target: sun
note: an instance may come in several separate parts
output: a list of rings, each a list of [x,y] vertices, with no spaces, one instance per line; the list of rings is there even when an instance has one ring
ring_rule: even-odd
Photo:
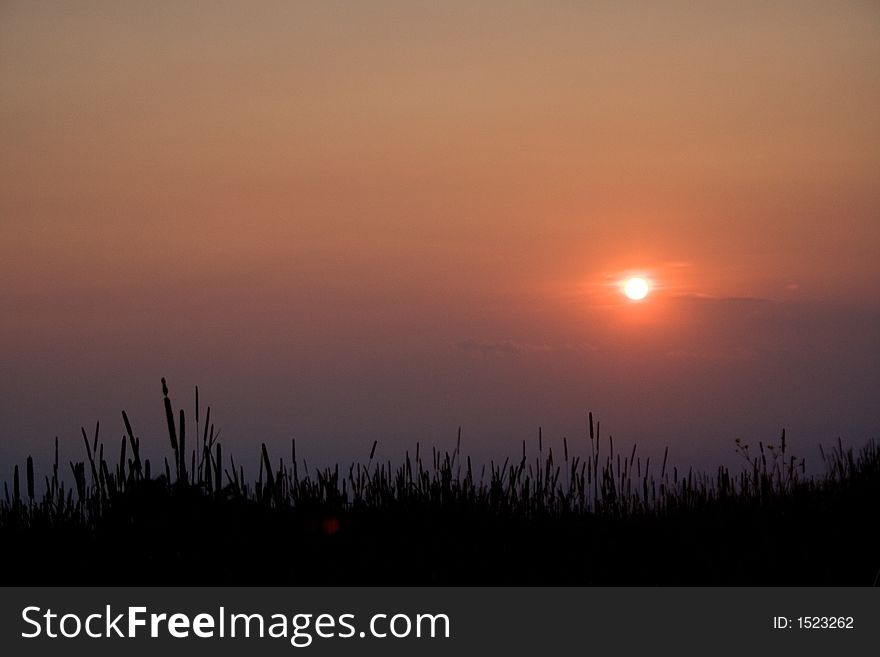
[[[646,297],[650,290],[648,282],[644,278],[634,277],[626,280],[623,287],[624,294],[630,299],[636,301],[642,300]]]

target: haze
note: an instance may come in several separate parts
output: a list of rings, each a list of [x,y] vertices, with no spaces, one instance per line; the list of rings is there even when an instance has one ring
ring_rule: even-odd
[[[671,3],[561,2],[324,2],[50,3],[3,2],[0,14],[0,466],[49,452],[55,434],[77,451],[79,427],[102,419],[108,440],[121,436],[120,408],[128,409],[138,432],[157,454],[165,449],[159,378],[167,376],[175,402],[189,407],[197,383],[234,453],[250,454],[261,440],[285,454],[294,435],[302,454],[319,461],[363,458],[376,438],[384,458],[420,442],[449,449],[461,424],[466,451],[484,459],[514,454],[543,427],[548,440],[583,436],[588,408],[618,440],[652,453],[669,445],[678,462],[700,464],[732,459],[734,439],[773,440],[784,425],[797,451],[813,457],[817,442],[879,436],[880,360],[880,9],[875,2]],[[630,274],[649,276],[655,288],[645,301],[633,305],[615,287]]]

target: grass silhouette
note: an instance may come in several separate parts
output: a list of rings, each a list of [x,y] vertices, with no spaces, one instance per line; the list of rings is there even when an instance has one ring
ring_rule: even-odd
[[[738,473],[720,465],[713,473],[680,472],[664,459],[658,466],[640,458],[636,446],[622,454],[589,415],[586,455],[576,455],[564,438],[561,453],[546,448],[539,430],[537,457],[528,459],[524,441],[521,459],[475,468],[458,446],[451,452],[423,454],[420,444],[399,465],[375,460],[377,442],[373,443],[368,462],[315,470],[297,459],[294,440],[289,459],[273,459],[262,443],[258,478],[250,483],[231,455],[225,456],[208,408],[203,421],[196,387],[194,435],[188,437],[185,411],[175,411],[163,378],[163,399],[172,459],[157,466],[140,456],[140,443],[126,413],[118,460],[111,464],[97,424],[91,437],[82,429],[86,461],[70,462],[71,485],[62,477],[55,441],[55,461],[38,497],[32,457],[26,458],[26,496],[22,496],[18,465],[0,503],[0,557],[6,565],[5,584],[405,584],[523,584],[876,585],[880,568],[880,541],[875,530],[880,518],[880,451],[873,439],[857,452],[839,442],[821,453],[827,469],[823,477],[806,476],[804,461],[790,455],[784,430],[777,445],[758,443],[757,451],[737,440],[744,467]]]

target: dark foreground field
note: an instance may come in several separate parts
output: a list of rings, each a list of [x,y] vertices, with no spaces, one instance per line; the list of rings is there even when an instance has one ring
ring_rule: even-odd
[[[307,468],[293,451],[282,460],[262,449],[260,476],[251,484],[215,438],[209,412],[202,418],[196,401],[194,435],[187,434],[184,410],[175,414],[162,381],[172,457],[159,465],[139,456],[140,441],[123,413],[127,436],[113,448],[115,466],[97,435],[83,433],[85,460],[63,466],[56,461],[50,477],[35,482],[31,460],[14,472],[0,504],[0,552],[4,585],[70,584],[89,585],[473,584],[736,585],[876,585],[880,576],[880,453],[873,440],[856,453],[838,444],[822,453],[828,472],[821,478],[805,477],[802,461],[788,455],[784,432],[778,445],[739,446],[745,467],[734,473],[723,467],[709,474],[681,473],[666,463],[646,463],[633,450],[622,453],[590,423],[586,457],[574,456],[567,442],[549,450],[539,438],[538,456],[519,460],[477,468],[456,451],[442,454],[419,447],[399,465],[375,462],[319,471]]]

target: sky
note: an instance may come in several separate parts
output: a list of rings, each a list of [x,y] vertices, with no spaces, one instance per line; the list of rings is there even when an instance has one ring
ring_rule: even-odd
[[[48,459],[55,435],[79,459],[79,429],[100,420],[111,445],[123,434],[120,410],[126,408],[149,453],[166,450],[159,379],[167,376],[175,403],[191,410],[196,384],[233,452],[256,457],[260,441],[286,455],[295,436],[299,453],[321,463],[365,458],[375,438],[384,459],[420,443],[450,450],[461,425],[464,451],[484,460],[521,452],[521,440],[583,438],[590,409],[619,443],[698,465],[733,461],[735,439],[773,441],[784,426],[796,451],[812,459],[817,444],[842,438],[857,444],[880,433],[880,7],[876,2],[347,2],[0,2],[0,469],[31,454]],[[647,299],[634,303],[621,294],[620,282],[641,275],[652,285]]]

